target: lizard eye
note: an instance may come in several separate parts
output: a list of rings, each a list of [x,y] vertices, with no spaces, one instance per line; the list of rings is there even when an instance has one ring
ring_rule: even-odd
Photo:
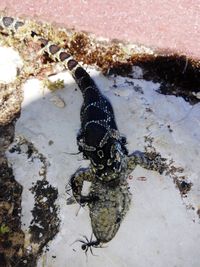
[[[97,153],[97,155],[101,158],[105,157],[104,156],[104,154],[102,150],[98,150]]]

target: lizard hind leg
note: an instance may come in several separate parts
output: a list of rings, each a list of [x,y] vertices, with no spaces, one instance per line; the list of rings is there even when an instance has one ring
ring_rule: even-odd
[[[72,191],[74,197],[79,204],[83,204],[91,200],[96,200],[96,198],[94,197],[90,198],[92,197],[82,195],[82,193],[83,185],[85,181],[92,182],[93,179],[95,178],[90,168],[80,168],[71,176],[70,180],[70,184]]]

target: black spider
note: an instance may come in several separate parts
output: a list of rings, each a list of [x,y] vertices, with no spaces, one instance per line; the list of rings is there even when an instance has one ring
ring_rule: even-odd
[[[93,234],[92,233],[90,240],[84,235],[83,238],[86,240],[76,240],[78,241],[82,243],[83,243],[81,247],[82,249],[83,251],[84,249],[86,256],[89,248],[91,253],[94,257],[95,256],[97,255],[93,254],[92,247],[97,248],[101,247],[100,245],[100,241],[98,240],[92,241]]]

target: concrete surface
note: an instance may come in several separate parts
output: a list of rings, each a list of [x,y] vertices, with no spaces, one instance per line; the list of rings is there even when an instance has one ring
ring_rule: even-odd
[[[199,59],[200,57],[200,0],[178,0],[174,1],[164,0],[128,0],[124,1],[116,0],[111,1],[107,0],[74,0],[59,0],[55,1],[39,0],[32,1],[26,0],[22,2],[17,0],[0,0],[0,10],[5,10],[5,14],[17,15],[44,21],[52,22],[69,28],[73,27],[77,30],[81,30],[94,33],[98,36],[102,36],[111,39],[118,39],[128,41],[132,43],[141,44],[155,48],[180,52]]]

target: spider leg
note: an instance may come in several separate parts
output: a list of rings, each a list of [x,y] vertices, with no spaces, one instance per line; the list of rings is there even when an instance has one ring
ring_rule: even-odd
[[[93,231],[91,234],[90,241],[91,244],[93,236]]]
[[[87,236],[83,235],[82,235],[84,239],[85,237],[85,240],[89,243],[92,241],[88,239]]]
[[[85,254],[87,257],[87,254],[89,247],[87,246],[86,245]]]
[[[97,256],[93,254],[92,247],[90,247],[90,251],[93,256]]]
[[[80,242],[86,245],[87,245],[87,243],[90,243],[89,238],[88,240],[87,236],[83,235],[81,236],[87,240],[85,241],[81,239],[78,239],[74,241],[74,242],[70,244],[70,246],[77,242]],[[86,242],[86,241],[87,241],[88,242]]]
[[[84,241],[82,240],[77,240],[74,242],[80,242],[84,244],[88,244]]]

